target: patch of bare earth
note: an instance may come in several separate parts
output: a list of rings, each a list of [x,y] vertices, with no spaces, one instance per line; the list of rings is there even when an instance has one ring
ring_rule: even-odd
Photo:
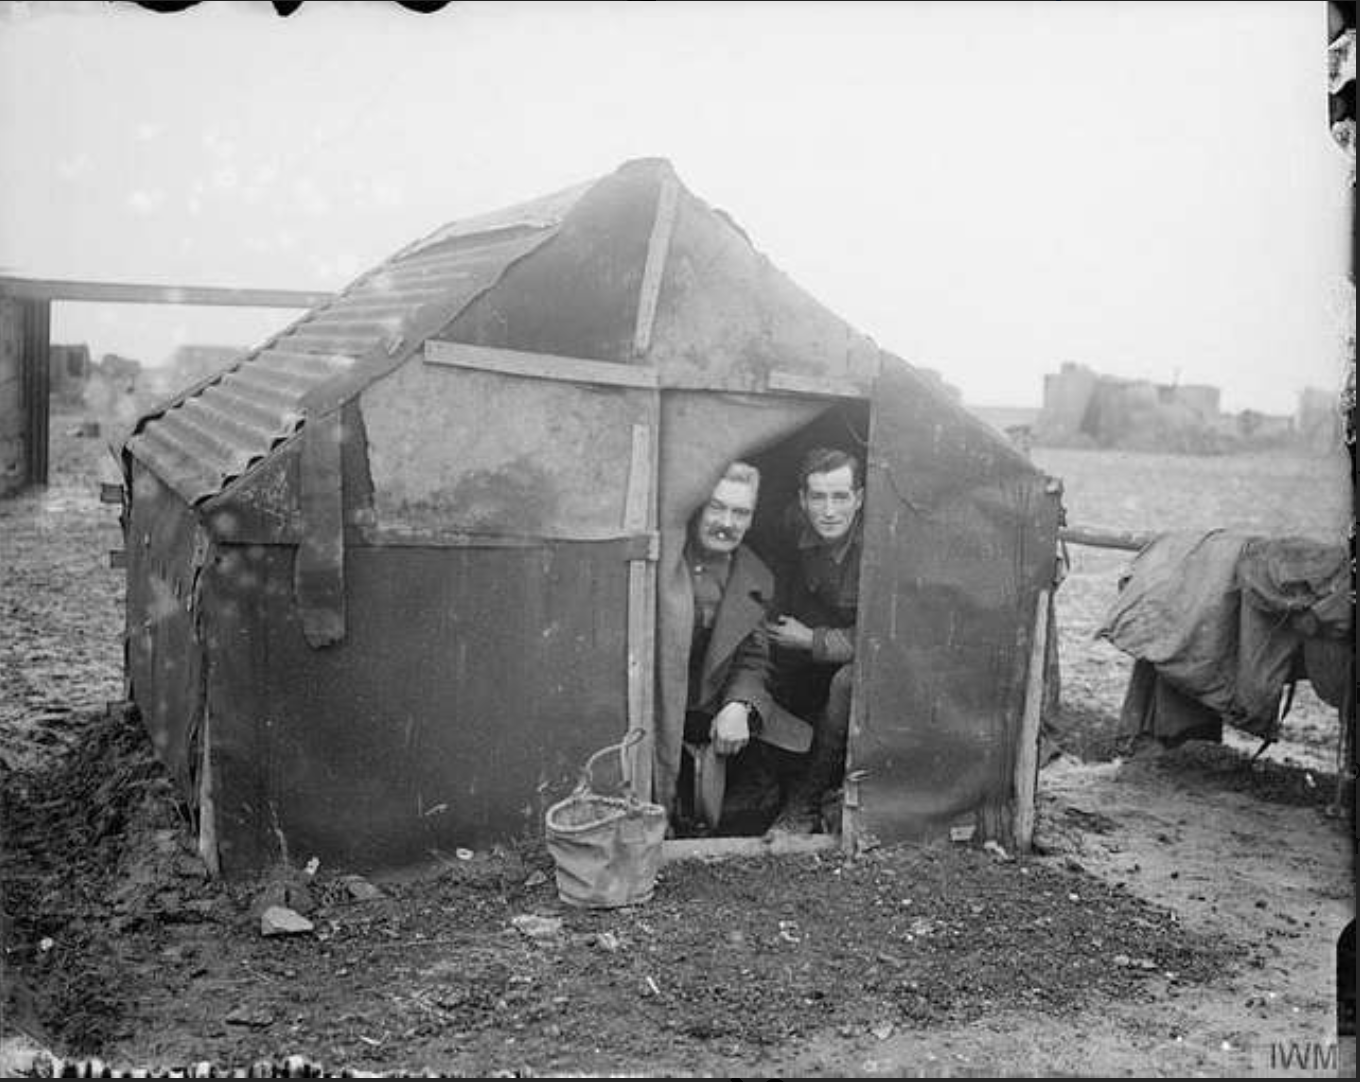
[[[116,714],[90,717],[78,745],[51,770],[10,779],[5,877],[16,885],[10,959],[30,982],[36,1016],[58,1048],[139,1065],[244,1064],[287,1053],[330,1066],[479,1075],[490,1071],[628,1073],[738,1073],[792,1070],[829,1043],[838,1057],[853,1049],[890,1054],[893,1035],[954,1032],[1014,1015],[1078,1025],[1094,1004],[1148,1003],[1156,983],[1192,991],[1241,958],[1241,948],[1183,928],[1174,915],[1074,867],[1047,860],[1003,861],[976,847],[891,847],[850,862],[838,855],[668,865],[650,904],[609,912],[574,910],[557,899],[550,857],[537,843],[377,881],[384,897],[354,902],[336,871],[320,870],[311,883],[313,933],[294,939],[264,939],[252,903],[262,884],[210,885],[175,827],[175,804],[132,719]],[[512,923],[525,914],[561,920],[561,927],[535,937]]]

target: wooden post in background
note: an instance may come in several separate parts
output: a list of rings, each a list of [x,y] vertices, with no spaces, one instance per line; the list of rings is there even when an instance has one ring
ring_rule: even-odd
[[[1033,628],[1020,735],[1015,769],[1014,790],[1016,803],[1014,821],[1014,846],[1018,852],[1031,850],[1034,831],[1038,765],[1038,749],[1043,701],[1049,606],[1051,602],[1051,589],[1046,587],[1039,593]]]

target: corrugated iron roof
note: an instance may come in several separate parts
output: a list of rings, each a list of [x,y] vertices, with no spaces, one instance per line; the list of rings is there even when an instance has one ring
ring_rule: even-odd
[[[390,370],[391,363],[417,347],[424,338],[443,327],[476,297],[495,284],[507,267],[548,239],[587,185],[490,215],[447,226],[410,245],[205,384],[190,389],[162,411],[144,418],[124,444],[129,452],[150,467],[192,504],[216,494],[297,431],[305,416],[308,397],[335,382],[360,377],[354,389]]]

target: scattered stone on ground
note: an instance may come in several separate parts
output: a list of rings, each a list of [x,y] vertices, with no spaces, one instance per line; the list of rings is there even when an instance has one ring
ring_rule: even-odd
[[[261,916],[260,926],[261,934],[265,936],[296,935],[312,932],[315,927],[312,922],[290,908],[274,905],[266,908]]]

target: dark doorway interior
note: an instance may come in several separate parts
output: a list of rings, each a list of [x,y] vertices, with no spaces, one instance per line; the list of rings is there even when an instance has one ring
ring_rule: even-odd
[[[870,404],[857,400],[833,404],[807,425],[774,444],[744,458],[761,470],[761,483],[756,514],[746,541],[776,576],[777,584],[781,576],[796,573],[797,499],[800,466],[806,453],[814,447],[834,447],[855,454],[862,464],[866,463]],[[680,783],[687,832],[717,837],[762,834],[779,814],[795,775],[801,770],[806,755],[798,756],[767,744],[753,745],[729,762],[722,818],[717,828],[696,826],[692,803],[684,802],[695,784],[693,761],[686,756],[681,768]],[[783,673],[778,679],[780,705],[811,722],[818,707],[809,706],[815,696],[787,694],[794,686]]]
[[[869,402],[860,400],[847,400],[829,408],[809,424],[779,442],[749,457],[749,461],[761,470],[761,487],[756,515],[746,540],[752,549],[776,572],[787,563],[789,540],[784,517],[797,498],[799,466],[805,454],[814,447],[833,447],[855,454],[863,465],[867,465],[869,425]]]

